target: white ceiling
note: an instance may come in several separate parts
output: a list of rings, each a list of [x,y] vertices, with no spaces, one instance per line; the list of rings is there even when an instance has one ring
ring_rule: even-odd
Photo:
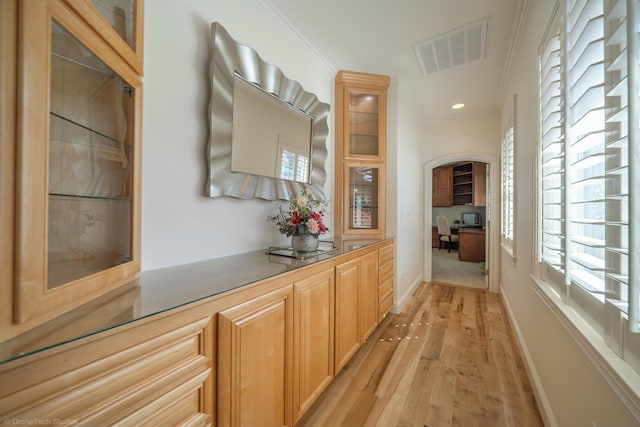
[[[265,0],[268,5],[336,71],[340,69],[389,75],[407,82],[422,109],[425,120],[436,120],[459,114],[475,113],[499,108],[502,82],[507,66],[511,40],[515,38],[515,26],[523,0],[304,0]],[[423,76],[413,47],[443,34],[467,26],[488,16],[488,36],[485,58]],[[451,111],[451,105],[462,102],[466,105],[463,110]]]

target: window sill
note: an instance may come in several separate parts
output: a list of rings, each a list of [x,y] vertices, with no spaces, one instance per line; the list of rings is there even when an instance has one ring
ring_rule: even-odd
[[[613,352],[596,332],[568,306],[563,303],[560,296],[540,278],[530,275],[536,293],[580,348],[638,421],[640,421],[640,375],[630,366]]]

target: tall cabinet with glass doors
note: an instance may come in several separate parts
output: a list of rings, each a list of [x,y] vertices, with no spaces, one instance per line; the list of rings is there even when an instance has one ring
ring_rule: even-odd
[[[2,204],[2,215],[15,215],[13,267],[10,291],[3,285],[2,296],[13,295],[9,300],[3,298],[3,311],[11,313],[2,317],[3,340],[22,331],[97,297],[135,278],[140,269],[139,207],[140,143],[142,71],[142,0],[19,0],[4,9],[13,11],[2,18],[2,23],[15,30],[15,57],[5,58],[15,64],[15,134],[13,140],[3,133],[3,153],[14,148],[16,161],[12,170],[2,170],[3,183],[14,181],[15,191],[11,204]],[[12,37],[10,32],[3,40],[3,48]],[[13,83],[8,79],[2,79],[3,87]]]
[[[336,157],[335,206],[335,234],[344,236],[385,237],[385,169],[386,147],[386,93],[390,80],[388,76],[346,71],[341,71],[336,75],[335,87]]]

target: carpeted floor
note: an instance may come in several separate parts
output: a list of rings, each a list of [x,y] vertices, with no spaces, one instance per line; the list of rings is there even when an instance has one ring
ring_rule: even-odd
[[[478,288],[486,288],[485,277],[481,273],[481,268],[479,263],[465,262],[458,260],[458,254],[457,250],[452,250],[449,254],[446,249],[439,250],[436,248],[432,250],[432,281],[454,284]]]

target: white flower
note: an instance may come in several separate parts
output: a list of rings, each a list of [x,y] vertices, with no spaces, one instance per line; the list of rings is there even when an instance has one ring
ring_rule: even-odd
[[[312,218],[310,219],[309,219],[307,223],[307,227],[311,235],[312,234],[318,234],[319,232],[319,222],[316,220]]]
[[[302,197],[297,197],[299,198],[295,199],[295,204],[302,208],[306,206],[307,205],[307,201],[306,198]]]

